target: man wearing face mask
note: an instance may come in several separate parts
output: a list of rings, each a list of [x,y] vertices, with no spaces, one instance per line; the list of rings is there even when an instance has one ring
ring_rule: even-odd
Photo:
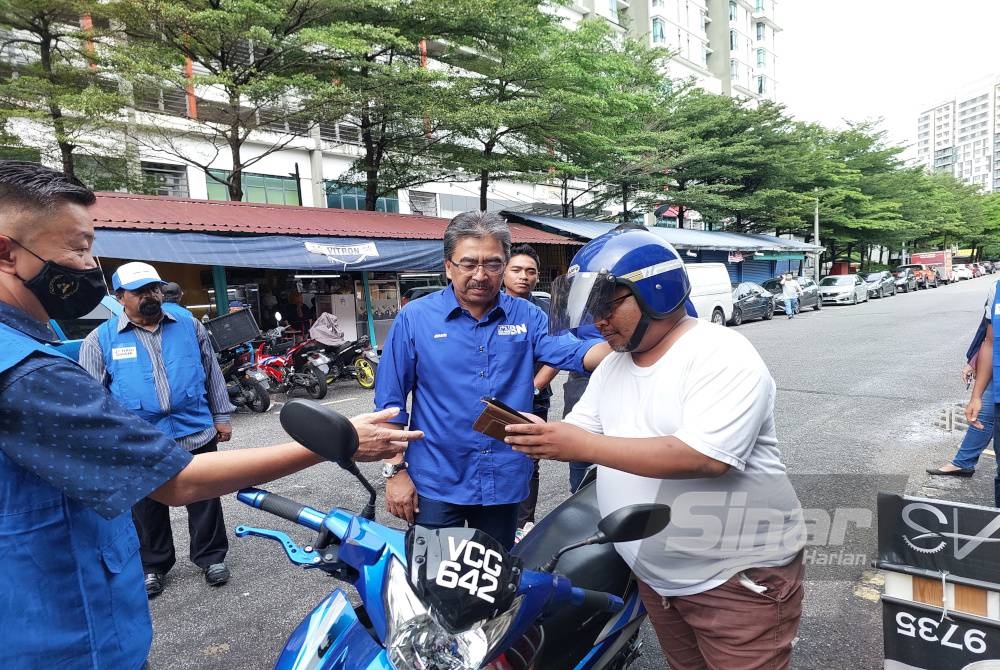
[[[94,309],[106,293],[103,275],[92,254],[94,194],[77,180],[38,164],[0,160],[0,566],[0,669],[54,667],[93,670],[137,670],[144,666],[152,641],[152,626],[138,553],[139,544],[129,510],[145,496],[171,506],[185,505],[283,477],[321,462],[323,458],[295,443],[193,456],[148,422],[139,419],[117,401],[81,367],[52,346],[54,335],[47,325],[49,318],[79,318]],[[359,440],[355,461],[378,460],[400,453],[403,442],[423,436],[418,431],[387,431],[380,424],[393,418],[395,411],[359,415],[351,419]]]
[[[80,349],[80,364],[110,391],[117,400],[157,427],[194,454],[217,452],[217,443],[228,441],[232,433],[230,415],[234,408],[229,401],[225,382],[204,325],[182,311],[163,308],[163,281],[153,267],[145,263],[133,262],[122,265],[112,276],[112,287],[124,310],[87,335]],[[151,599],[163,592],[165,577],[176,561],[168,506],[146,497],[132,508],[139,539],[147,593]],[[187,505],[191,561],[200,567],[208,584],[216,587],[227,582],[231,574],[224,560],[229,547],[220,499],[214,498]]]
[[[80,364],[120,402],[167,434],[193,454],[211,453],[233,436],[229,415],[232,410],[225,381],[204,325],[183,311],[163,308],[163,281],[152,266],[145,263],[125,263],[111,276],[111,285],[124,310],[90,333],[80,348]],[[131,509],[139,539],[147,593],[151,599],[163,591],[166,576],[176,561],[168,507],[146,497]],[[188,524],[191,534],[191,562],[200,567],[209,586],[220,586],[229,580],[229,569],[224,562],[229,547],[220,499],[214,498],[187,505]]]

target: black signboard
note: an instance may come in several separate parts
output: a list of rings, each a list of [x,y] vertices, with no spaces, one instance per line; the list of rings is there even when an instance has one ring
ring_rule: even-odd
[[[939,608],[883,597],[884,670],[1000,670],[1000,627],[998,622],[952,612],[944,619]]]
[[[883,569],[892,570],[899,567],[908,567],[935,573],[947,573],[951,577],[982,582],[984,587],[1000,592],[1000,509],[962,504],[945,501],[880,493],[878,500],[878,566]]]

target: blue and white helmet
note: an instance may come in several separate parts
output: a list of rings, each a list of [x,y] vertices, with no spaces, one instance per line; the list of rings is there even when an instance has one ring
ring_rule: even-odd
[[[626,285],[631,289],[644,315],[650,319],[661,319],[685,304],[690,292],[690,283],[682,260],[673,246],[657,235],[640,226],[623,225],[589,242],[574,257],[568,272],[553,283],[550,316],[550,332],[557,333],[576,330],[610,314],[615,285]]]

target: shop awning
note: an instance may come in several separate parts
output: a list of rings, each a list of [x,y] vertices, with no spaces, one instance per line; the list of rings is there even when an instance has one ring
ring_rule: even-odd
[[[124,259],[236,267],[298,270],[351,271],[394,271],[407,270],[440,271],[444,268],[442,240],[399,239],[371,239],[339,237],[270,235],[262,236],[240,236],[202,233],[97,229],[94,246],[95,255]]]
[[[798,241],[759,234],[744,234],[721,231],[706,231],[660,227],[650,227],[650,231],[660,236],[677,248],[709,250],[755,252],[779,252],[814,253],[822,251],[823,247]],[[511,211],[502,212],[509,220],[537,226],[548,231],[572,235],[585,240],[593,239],[613,229],[617,224],[593,220],[551,217]]]

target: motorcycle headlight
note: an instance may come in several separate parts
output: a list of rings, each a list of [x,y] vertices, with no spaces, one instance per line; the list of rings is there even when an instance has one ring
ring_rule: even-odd
[[[432,610],[427,608],[410,586],[403,566],[398,560],[392,560],[383,589],[384,604],[387,615],[387,633],[386,646],[390,661],[397,670],[477,670],[490,658],[500,640],[506,635],[523,601],[523,596],[518,596],[507,610],[495,618],[474,623],[467,629],[454,633],[448,631],[439,621]]]

